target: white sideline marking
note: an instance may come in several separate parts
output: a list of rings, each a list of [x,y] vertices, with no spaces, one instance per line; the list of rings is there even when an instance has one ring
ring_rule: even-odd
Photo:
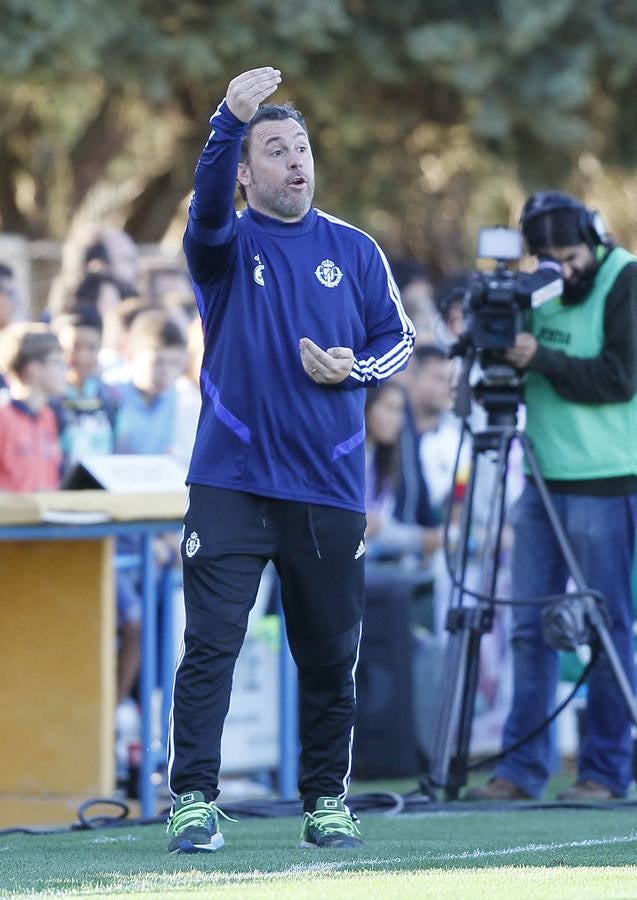
[[[637,842],[637,832],[628,835],[556,843],[534,843],[505,848],[490,850],[477,849],[460,852],[435,855],[426,853],[420,858],[425,862],[446,862],[516,855],[520,853],[550,851],[622,844]],[[409,857],[377,858],[358,859],[354,858],[340,861],[320,862],[307,865],[293,865],[284,872],[277,873],[256,871],[249,873],[224,873],[224,879],[235,880],[269,879],[285,878],[291,874],[325,874],[345,869],[354,866],[359,869],[383,867],[411,861]]]
[[[100,837],[92,838],[90,842],[97,844],[102,844],[120,842],[125,842],[136,841],[137,837],[133,835],[127,834],[128,835],[113,837]]]
[[[586,839],[579,841],[573,841],[557,843],[531,844],[521,845],[514,847],[491,850],[483,850],[477,849],[453,854],[451,853],[427,857],[434,861],[452,861],[468,859],[476,859],[501,856],[513,855],[526,852],[558,850],[628,843],[637,841],[637,832],[629,835],[595,839]]]

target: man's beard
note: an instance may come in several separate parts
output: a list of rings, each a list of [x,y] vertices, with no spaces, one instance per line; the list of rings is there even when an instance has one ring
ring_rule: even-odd
[[[592,289],[599,269],[599,263],[595,262],[583,271],[574,282],[570,283],[565,280],[562,298],[563,304],[567,306],[572,305],[576,305],[584,301]]]
[[[294,193],[286,189],[272,186],[253,185],[253,189],[257,195],[256,199],[260,208],[275,217],[286,219],[295,219],[302,218],[310,210],[314,192],[314,183],[308,179],[306,185],[306,190],[300,193]]]

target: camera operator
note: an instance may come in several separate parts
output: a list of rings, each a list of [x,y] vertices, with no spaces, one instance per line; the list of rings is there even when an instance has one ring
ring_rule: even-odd
[[[515,344],[504,357],[518,369],[526,369],[527,431],[560,520],[580,565],[587,586],[604,594],[610,616],[609,631],[629,681],[634,684],[631,579],[637,514],[637,258],[609,240],[598,214],[567,194],[551,190],[532,195],[523,207],[521,228],[531,254],[561,263],[565,287],[562,296],[539,305],[530,312],[530,328],[516,335]],[[600,652],[590,672],[584,736],[579,752],[576,784],[558,796],[563,800],[602,801],[625,796],[632,779],[631,717],[605,654]],[[514,697],[503,735],[503,747],[512,746],[540,724],[554,708],[560,655],[542,639],[540,604],[514,605],[512,640],[514,664]],[[535,484],[529,477],[514,510],[513,598],[521,601],[564,592],[570,574]],[[541,796],[555,760],[554,729],[547,728],[500,760],[492,779],[484,788],[468,791],[466,799],[506,800]]]

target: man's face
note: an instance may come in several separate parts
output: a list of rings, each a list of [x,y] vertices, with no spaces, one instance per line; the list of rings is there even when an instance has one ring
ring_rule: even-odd
[[[67,363],[61,350],[49,353],[44,361],[34,361],[29,364],[30,380],[32,385],[39,388],[47,397],[52,398],[63,396],[66,389]]]
[[[69,325],[61,329],[58,335],[68,366],[81,382],[98,371],[99,352],[101,347],[101,335],[97,329],[85,326],[73,326]]]
[[[565,294],[578,294],[583,289],[588,290],[592,284],[592,276],[598,266],[594,253],[588,244],[581,243],[575,245],[563,247],[550,247],[545,250],[542,255],[548,255],[562,264],[565,287]]]
[[[292,222],[301,220],[311,208],[314,192],[314,163],[308,137],[297,121],[291,118],[281,121],[264,121],[257,124],[251,131],[248,158],[239,164],[237,178],[244,187],[249,205],[255,210],[283,221]]]
[[[173,386],[179,377],[184,372],[186,361],[186,350],[179,347],[169,347],[163,348],[148,347],[138,350],[133,356],[132,365],[132,381],[138,389],[149,395],[155,396],[163,393]]]
[[[449,410],[452,406],[454,366],[451,360],[431,358],[412,368],[410,391],[414,408],[421,412],[432,413],[439,413]]]
[[[404,413],[405,401],[401,390],[396,386],[390,384],[385,386],[382,393],[368,411],[367,416],[367,434],[369,438],[381,445],[391,445],[396,442],[404,424]]]

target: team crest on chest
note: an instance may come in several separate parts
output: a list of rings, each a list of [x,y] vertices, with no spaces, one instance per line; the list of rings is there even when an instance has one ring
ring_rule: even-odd
[[[255,283],[261,286],[265,286],[265,283],[263,274],[265,267],[261,262],[259,253],[254,258],[257,264],[254,268],[253,272],[253,276]]]
[[[325,259],[319,264],[315,270],[315,275],[320,283],[325,287],[332,288],[337,287],[342,279],[343,274],[339,267],[330,259]]]

